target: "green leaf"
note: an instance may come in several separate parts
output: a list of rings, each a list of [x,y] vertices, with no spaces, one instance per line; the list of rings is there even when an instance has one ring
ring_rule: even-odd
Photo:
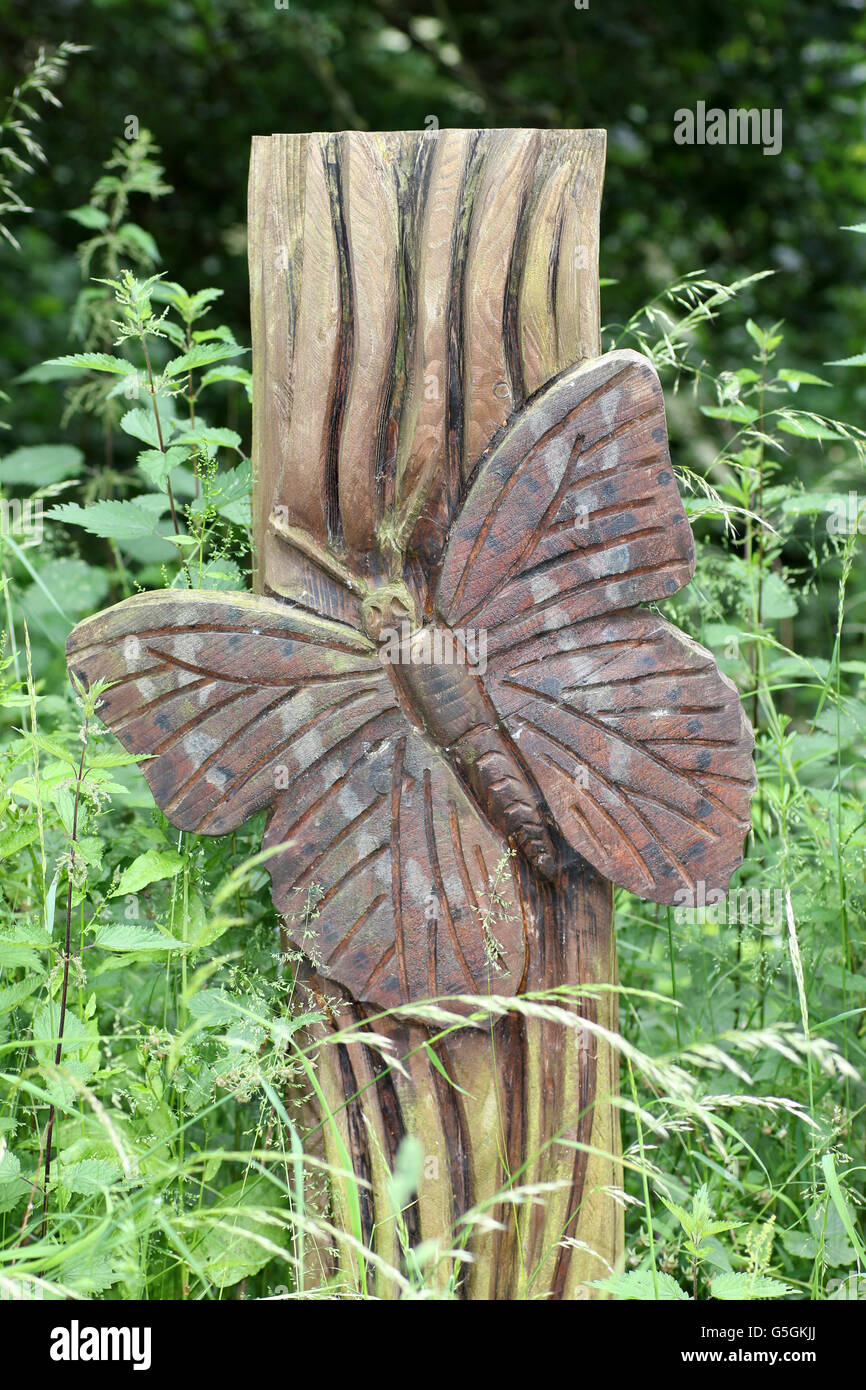
[[[248,351],[235,343],[228,344],[217,342],[210,344],[196,344],[188,351],[168,363],[164,370],[165,377],[172,377],[186,373],[212,363],[237,356]]]
[[[139,453],[137,460],[139,469],[153,485],[163,491],[167,491],[167,481],[173,470],[184,463],[189,455],[185,448],[171,447],[164,452],[158,449],[145,450]]]
[[[838,440],[844,438],[842,434],[825,424],[817,422],[806,416],[783,415],[778,420],[778,427],[785,432],[798,437],[813,440]]]
[[[278,1205],[274,1187],[262,1177],[241,1179],[222,1190],[219,1203],[202,1213],[202,1225],[207,1224],[204,1236],[194,1247],[195,1258],[203,1273],[212,1283],[221,1287],[230,1286],[253,1275],[278,1254],[273,1247],[291,1247],[291,1238],[273,1208]]]
[[[219,341],[232,345],[236,345],[234,334],[228,326],[222,325],[215,327],[196,331],[191,335],[194,343],[205,343]]]
[[[788,384],[792,391],[796,392],[800,385],[816,385],[824,387],[828,387],[832,384],[811,373],[786,368],[782,368],[777,372],[778,379]]]
[[[223,296],[224,292],[221,288],[206,287],[193,294],[190,303],[193,318],[201,317],[210,305]]]
[[[193,576],[195,586],[203,589],[223,591],[244,591],[247,587],[247,581],[236,562],[225,557],[218,557],[210,560],[202,567],[196,567]],[[177,579],[177,587],[187,586],[186,574],[180,573]]]
[[[614,1275],[601,1280],[591,1281],[592,1286],[613,1294],[617,1299],[645,1301],[678,1301],[689,1300],[689,1295],[670,1274],[658,1272],[654,1286],[652,1270],[642,1269]]]
[[[156,449],[160,448],[159,434],[152,409],[146,410],[139,407],[127,412],[120,421],[121,428],[129,435]]]
[[[425,1042],[424,1047],[429,1062],[442,1076],[446,1081],[450,1087],[464,1095],[470,1095],[467,1091],[458,1085],[448,1073],[442,1062],[430,1045]]]
[[[110,219],[105,210],[86,204],[70,210],[65,215],[89,230],[103,230],[109,226]]]
[[[772,330],[764,330],[751,319],[748,319],[745,325],[747,332],[762,352],[770,355],[783,340],[781,335],[774,334]]]
[[[20,1160],[6,1147],[0,1153],[0,1213],[10,1212],[31,1190],[31,1183],[21,1177],[20,1172]]]
[[[738,423],[751,423],[759,418],[757,410],[743,403],[737,403],[724,406],[700,406],[701,412],[708,417],[726,420]]]
[[[762,584],[762,614],[767,619],[774,620],[794,616],[798,610],[797,600],[795,596],[785,583],[781,576],[774,572],[767,572],[763,575]]]
[[[213,490],[209,497],[209,502],[219,514],[238,525],[245,526],[250,525],[250,497],[252,485],[252,462],[247,459],[225,474],[217,474],[213,481]]]
[[[237,1021],[239,1014],[238,1007],[222,989],[206,988],[191,996],[188,1002],[188,1011],[194,1017],[200,1020],[208,1027],[218,1027]]]
[[[74,379],[79,376],[79,369],[75,368],[52,366],[45,363],[40,363],[29,368],[13,379],[19,383],[41,383]]]
[[[10,1012],[39,988],[41,987],[42,981],[39,977],[30,977],[15,984],[0,988],[0,1015]]]
[[[58,444],[21,447],[6,456],[0,463],[0,484],[25,485],[34,490],[66,479],[79,473],[84,459],[82,451],[74,446]]]
[[[185,861],[183,856],[174,850],[159,851],[149,850],[138,856],[124,871],[118,883],[109,896],[113,897],[136,892],[156,881],[176,876],[182,868]]]
[[[83,370],[90,370],[122,375],[135,375],[137,371],[136,366],[127,360],[107,353],[80,353],[47,360],[44,365],[51,367],[65,367]]]
[[[866,1249],[854,1226],[837,1176],[833,1154],[827,1152],[822,1156],[821,1163],[830,1197],[846,1235],[861,1261],[866,1260]]]
[[[24,1198],[30,1195],[32,1188],[32,1181],[17,1178],[8,1184],[0,1188],[0,1213],[10,1212],[18,1205],[23,1202]]]
[[[133,923],[113,923],[99,927],[94,936],[93,945],[101,949],[113,952],[146,952],[150,953],[185,949],[185,943],[171,935],[161,933],[153,928]]]
[[[4,1145],[0,1151],[0,1186],[16,1181],[20,1173],[20,1160]]]
[[[49,591],[63,596],[65,607],[70,614],[92,613],[100,606],[109,589],[109,577],[104,569],[87,564],[84,560],[70,556],[47,560],[41,567],[39,573]]]
[[[252,375],[249,370],[238,366],[228,366],[226,367],[217,367],[206,373],[201,380],[200,389],[219,382],[233,382],[243,385],[250,400],[252,395]]]
[[[31,824],[30,825],[6,827],[0,835],[0,856],[7,862],[17,853],[37,839],[39,833],[38,826]]]
[[[130,247],[139,252],[144,259],[152,263],[160,261],[160,254],[156,243],[151,234],[137,224],[127,221],[118,228],[118,234]]]
[[[818,1259],[835,1266],[853,1265],[858,1259],[856,1248],[849,1241],[836,1207],[831,1202],[821,1200],[812,1204],[806,1212],[806,1228],[783,1231],[781,1239],[786,1249],[792,1254],[811,1262]]]
[[[60,1165],[57,1174],[58,1180],[69,1192],[84,1195],[96,1195],[106,1191],[121,1180],[122,1174],[119,1165],[109,1160],[91,1158],[74,1163]]]
[[[849,994],[866,995],[866,976],[846,970],[840,965],[830,962],[825,962],[822,966],[822,979],[829,987],[834,988]]]
[[[140,763],[143,756],[124,753],[116,753],[114,754],[103,754],[88,758],[88,769],[102,769],[127,766]]]
[[[41,970],[41,963],[39,957],[34,950],[9,940],[5,936],[0,936],[0,967],[12,970],[13,969],[23,968],[27,970]]]
[[[795,1291],[791,1286],[778,1280],[762,1275],[732,1272],[718,1275],[711,1281],[710,1290],[712,1298],[725,1301],[755,1300],[787,1297]]]
[[[86,1080],[99,1065],[99,1044],[98,1025],[95,1019],[90,1019],[85,1022],[72,1010],[68,1008],[65,1015],[61,1065],[73,1071],[82,1079]],[[47,1001],[34,1017],[32,1026],[33,1048],[41,1067],[53,1066],[59,1033],[60,1015],[60,1000],[52,998]]]
[[[866,353],[862,353],[843,359],[839,359],[830,361],[825,365],[846,366],[861,366],[866,365]]]
[[[37,733],[34,737],[34,741],[37,746],[59,761],[67,763],[73,770],[77,768],[80,756],[80,751],[68,750],[45,735]]]
[[[226,428],[210,427],[202,425],[194,430],[182,431],[172,442],[208,448],[224,447],[235,449],[239,448],[241,443],[241,436],[234,431]]]
[[[124,501],[99,501],[84,507],[74,503],[66,503],[50,509],[46,514],[50,519],[81,526],[90,534],[117,540],[130,540],[158,534],[156,516],[136,503]]]
[[[795,493],[791,496],[785,497],[781,502],[781,511],[786,514],[797,515],[815,515],[830,511],[834,501],[839,501],[838,494],[809,490]]]
[[[104,1292],[122,1276],[113,1268],[108,1256],[98,1255],[92,1247],[82,1249],[80,1244],[72,1247],[72,1253],[62,1260],[55,1275],[57,1281],[65,1287],[71,1289],[76,1297],[89,1298]]]

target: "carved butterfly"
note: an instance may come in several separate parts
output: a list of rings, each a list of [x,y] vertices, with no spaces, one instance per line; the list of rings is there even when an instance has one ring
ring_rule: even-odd
[[[724,888],[741,858],[754,782],[753,739],[733,683],[720,674],[711,655],[642,603],[663,599],[687,583],[694,570],[694,542],[670,466],[661,387],[649,362],[633,352],[613,352],[561,375],[516,415],[482,455],[447,539],[434,589],[425,594],[416,564],[400,555],[378,578],[360,575],[274,513],[269,544],[282,546],[292,581],[283,597],[176,591],[138,595],[78,625],[68,640],[68,664],[81,680],[111,679],[100,714],[127,750],[150,757],[143,769],[158,804],[177,827],[215,836],[233,830],[263,806],[271,808],[263,847],[282,847],[269,863],[275,901],[297,946],[310,951],[310,930],[300,918],[304,895],[315,884],[321,893],[312,939],[323,970],[360,1000],[386,1008],[433,995],[520,989],[526,962],[524,907],[515,850],[541,878],[552,878],[574,852],[641,897],[668,904],[682,888]],[[486,638],[487,667],[472,657],[472,633]]]

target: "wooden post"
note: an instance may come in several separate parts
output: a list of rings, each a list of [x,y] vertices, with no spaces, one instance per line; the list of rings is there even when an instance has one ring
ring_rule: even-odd
[[[267,523],[275,505],[327,545],[335,492],[342,499],[347,475],[357,476],[357,505],[380,493],[385,515],[409,516],[445,480],[417,542],[418,562],[434,564],[475,462],[514,413],[561,371],[599,354],[598,228],[605,145],[604,131],[449,130],[376,134],[278,135],[253,141],[249,204],[249,246],[254,364],[254,516],[259,592],[293,596],[301,584]],[[389,1260],[398,1259],[382,1155],[391,1160],[404,1133],[419,1137],[428,1163],[412,1217],[414,1238],[447,1241],[457,1218],[511,1185],[561,1183],[537,1205],[495,1208],[503,1232],[475,1237],[461,1291],[467,1298],[594,1297],[587,1283],[615,1267],[622,1245],[621,1209],[615,1198],[620,1127],[608,1100],[617,1087],[616,1058],[607,1044],[558,1024],[514,1018],[487,1034],[459,1032],[438,1049],[437,1060],[460,1089],[448,1084],[421,1045],[428,1035],[420,1025],[389,1029],[410,1070],[372,1087],[372,1055],[322,1048],[327,1090],[357,1172],[373,1185],[365,1222]],[[585,862],[563,869],[555,888],[540,890],[524,872],[528,938],[527,989],[616,982],[611,885]],[[611,992],[583,1008],[608,1029],[616,1029],[616,995]],[[363,1009],[343,990],[340,1021],[362,1017]],[[595,1156],[557,1145],[559,1137],[589,1145]],[[338,1146],[328,1130],[327,1157],[338,1165]]]
[[[615,987],[612,882],[664,904],[725,886],[741,858],[754,779],[751,735],[735,689],[708,654],[649,607],[690,580],[695,548],[670,463],[661,388],[650,362],[632,351],[600,354],[597,265],[602,132],[458,131],[282,136],[255,140],[251,170],[250,257],[254,359],[254,595],[181,591],[138,595],[78,625],[67,642],[70,667],[81,681],[109,680],[99,713],[129,751],[149,757],[143,769],[159,805],[180,828],[223,835],[265,806],[273,895],[327,1040],[349,1025],[354,1036],[320,1047],[317,1081],[323,1108],[310,1133],[333,1174],[327,1203],[346,1240],[335,1272],[388,1296],[398,1287],[379,1272],[404,1260],[388,1181],[404,1137],[420,1142],[424,1175],[403,1220],[409,1246],[469,1252],[468,1263],[442,1254],[432,1277],[469,1299],[582,1298],[620,1259]],[[442,1033],[424,1000],[446,1002],[453,1025]],[[546,1013],[532,996],[565,987],[572,992]],[[402,1065],[388,1066],[369,1030],[388,1038]],[[299,910],[319,893],[313,922]]]

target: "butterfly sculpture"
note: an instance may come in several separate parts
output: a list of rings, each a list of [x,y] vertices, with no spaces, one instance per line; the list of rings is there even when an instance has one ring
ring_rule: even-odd
[[[274,509],[269,538],[303,582],[265,596],[174,590],[137,595],[77,626],[68,639],[68,665],[81,681],[111,680],[99,714],[129,752],[149,758],[142,767],[158,805],[179,828],[215,836],[230,832],[263,807],[270,808],[263,847],[279,849],[269,861],[274,900],[299,948],[314,951],[325,974],[371,1005],[386,1008],[438,995],[519,991],[526,970],[526,903],[519,862],[544,885],[575,855],[642,897],[670,905],[680,890],[724,889],[741,858],[754,782],[753,739],[736,691],[709,654],[645,604],[666,598],[688,582],[694,570],[694,542],[670,464],[661,386],[649,361],[636,353],[617,350],[559,375],[514,415],[478,460],[436,565],[421,564],[411,545],[383,541],[380,563],[362,574]],[[299,909],[314,885],[320,900],[312,929]]]

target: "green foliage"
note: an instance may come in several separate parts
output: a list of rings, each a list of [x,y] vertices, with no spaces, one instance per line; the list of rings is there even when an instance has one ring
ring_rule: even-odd
[[[862,1296],[866,865],[866,663],[863,658],[863,428],[863,311],[861,226],[839,233],[834,208],[866,197],[860,109],[863,15],[799,3],[654,12],[655,42],[637,42],[645,19],[625,6],[557,7],[528,43],[526,7],[497,3],[435,17],[332,0],[313,11],[204,0],[193,15],[170,2],[141,17],[112,4],[81,13],[79,39],[99,45],[106,22],[128,60],[172,76],[147,108],[155,129],[115,140],[127,117],[129,69],[99,49],[67,73],[67,121],[50,127],[63,178],[55,187],[6,158],[6,177],[26,176],[45,217],[32,218],[0,275],[0,369],[18,379],[9,410],[16,432],[0,463],[2,499],[42,507],[42,533],[19,526],[0,535],[0,858],[0,1292],[41,1290],[46,1296],[192,1298],[369,1296],[373,1256],[357,1249],[359,1190],[349,1188],[350,1233],[321,1222],[326,1173],[302,1144],[306,1096],[319,1095],[316,1044],[296,988],[297,958],[281,950],[255,823],[219,841],[176,832],[156,810],[141,772],[98,725],[97,693],[70,690],[61,653],[72,622],[143,587],[248,587],[251,470],[242,221],[249,138],[300,92],[284,128],[401,127],[432,112],[445,124],[606,125],[610,133],[606,194],[604,346],[635,345],[656,360],[666,388],[674,458],[698,541],[697,577],[665,610],[710,649],[741,692],[758,733],[754,832],[732,893],[758,893],[757,914],[735,897],[679,913],[618,894],[627,1268],[599,1271],[599,1286],[623,1299],[837,1299]],[[394,1162],[390,1197],[404,1263],[378,1270],[405,1298],[454,1297],[469,1238],[485,1240],[491,1213],[474,1211],[430,1248],[411,1251],[406,1214],[422,1179],[423,1157],[410,1139]],[[778,162],[671,145],[672,107],[741,94],[744,105],[785,106],[786,147]],[[358,1276],[346,1285],[315,1280],[314,1243],[351,1250]],[[501,1197],[516,1207],[545,1199],[515,1178]],[[430,1016],[441,1037],[460,1026],[440,1004]],[[0,141],[21,155],[23,136],[6,123]],[[315,891],[296,911],[315,931]],[[403,1064],[379,1039],[382,1068]],[[551,1007],[548,999],[527,999],[522,1014]],[[495,921],[481,923],[495,959]],[[169,199],[164,165],[184,196]]]

